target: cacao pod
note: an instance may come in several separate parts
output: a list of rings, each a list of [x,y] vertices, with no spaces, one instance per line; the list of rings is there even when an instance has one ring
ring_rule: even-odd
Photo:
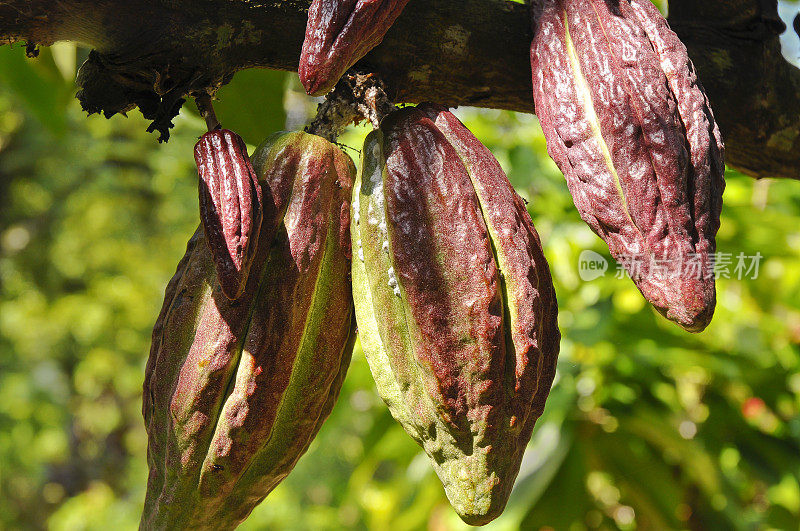
[[[321,95],[332,89],[342,75],[354,64],[382,41],[386,33],[403,10],[409,0],[314,0],[309,9],[307,27],[298,70],[300,79],[308,94],[313,95]]]
[[[711,322],[716,301],[713,263],[724,185],[723,143],[707,99],[683,44],[649,0],[535,0],[533,4],[534,36],[531,51],[535,107],[547,141],[548,152],[564,174],[570,191],[583,220],[607,243],[613,257],[624,266],[646,299],[663,315],[690,331],[701,331]]]
[[[257,253],[246,288],[240,298],[233,302],[223,295],[202,230],[196,232],[166,292],[163,308],[154,328],[144,387],[143,413],[148,434],[149,479],[141,528],[146,529],[232,529],[248,516],[252,509],[289,473],[308,446],[334,406],[349,362],[356,334],[350,279],[349,201],[355,169],[349,157],[323,138],[304,133],[282,133],[263,144],[254,155],[254,166],[262,184],[266,208]]]
[[[475,525],[489,522],[503,511],[535,422],[542,413],[554,376],[560,337],[554,288],[541,245],[523,200],[515,192],[497,161],[454,115],[439,106],[426,104],[393,112],[366,138],[352,200],[353,286],[360,340],[379,392],[394,416],[428,454],[452,505],[465,522]]]
[[[249,159],[244,141],[233,131],[218,129],[204,134],[194,147],[194,154],[200,178],[199,191],[201,218],[207,242],[214,258],[218,277],[224,294],[231,299],[237,299],[244,290],[251,265],[255,256],[262,217],[262,200],[261,189]]]

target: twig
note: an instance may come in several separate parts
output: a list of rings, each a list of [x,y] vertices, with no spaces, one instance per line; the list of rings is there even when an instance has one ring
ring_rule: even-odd
[[[221,128],[220,123],[214,111],[210,94],[205,93],[195,97],[195,102],[201,116],[205,119],[208,130],[211,131]]]
[[[388,98],[383,83],[377,74],[357,71],[350,71],[343,76],[334,89],[326,97],[325,101],[319,105],[316,117],[304,130],[321,136],[333,142],[343,131],[347,125],[366,119],[371,123],[374,128],[378,128],[383,118],[396,108]]]

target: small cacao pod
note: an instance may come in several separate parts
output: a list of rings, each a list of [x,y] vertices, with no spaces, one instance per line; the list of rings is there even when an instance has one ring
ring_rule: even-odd
[[[342,75],[354,64],[382,41],[386,33],[403,10],[409,0],[313,0],[308,13],[308,22],[298,70],[300,79],[308,94],[313,95],[321,95],[332,89]]]
[[[515,192],[497,161],[454,115],[439,106],[424,104],[393,112],[366,138],[352,200],[353,286],[360,340],[379,392],[394,416],[428,454],[452,505],[465,522],[475,525],[489,522],[503,511],[535,422],[542,413],[554,376],[560,338],[555,292],[541,245],[523,200]]]
[[[247,153],[246,146],[240,136],[230,130],[218,129],[205,133],[195,145],[194,153],[199,175],[199,194],[201,218],[206,237],[206,241],[213,255],[218,277],[224,294],[231,299],[237,299],[244,290],[250,268],[255,257],[262,217],[262,198],[261,189]]]
[[[690,331],[701,331],[711,322],[716,301],[713,263],[724,185],[723,143],[708,102],[685,47],[649,0],[535,0],[533,4],[534,37],[531,49],[534,104],[547,141],[548,152],[564,174],[570,191],[583,220],[607,243],[613,257],[624,266],[646,299],[663,315]]]
[[[267,206],[257,252],[247,287],[236,302],[224,297],[202,229],[195,233],[173,279],[169,282],[163,307],[155,326],[144,386],[143,412],[148,434],[149,478],[141,529],[233,529],[290,472],[329,414],[338,395],[350,359],[355,337],[355,321],[349,276],[350,266],[349,200],[355,169],[349,157],[323,138],[304,133],[280,133],[258,148],[253,160]]]

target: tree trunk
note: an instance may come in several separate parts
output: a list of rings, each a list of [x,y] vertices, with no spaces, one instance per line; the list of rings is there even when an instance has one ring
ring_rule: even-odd
[[[186,94],[214,91],[240,69],[258,67],[296,71],[309,0],[59,0],[0,0],[0,43],[26,41],[46,46],[58,40],[75,40],[96,48],[79,75],[79,96],[86,110],[110,115],[138,105],[146,117],[155,121],[152,127],[166,133]],[[728,164],[752,176],[800,178],[800,71],[782,58],[778,36],[785,28],[777,15],[777,0],[670,0],[670,23],[686,44],[709,95],[726,142]],[[433,101],[450,106],[463,105],[533,112],[529,58],[531,27],[527,6],[503,0],[412,0],[380,46],[360,63],[380,73],[395,102]]]

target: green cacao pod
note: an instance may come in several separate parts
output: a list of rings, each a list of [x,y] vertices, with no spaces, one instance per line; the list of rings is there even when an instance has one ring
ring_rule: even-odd
[[[350,263],[349,202],[355,168],[349,157],[323,138],[300,132],[277,134],[258,148],[252,160],[264,197],[264,216],[256,253],[244,293],[234,302],[223,294],[203,231],[199,229],[188,244],[187,251],[167,289],[164,304],[155,326],[144,386],[143,412],[148,434],[149,479],[141,529],[232,529],[290,472],[329,414],[338,395],[351,356],[355,323],[349,277]]]
[[[535,107],[546,138],[548,151],[565,176],[575,204],[581,216],[608,245],[612,256],[623,265],[646,299],[663,315],[691,332],[702,331],[712,319],[716,302],[714,269],[715,236],[719,227],[724,185],[724,146],[708,101],[683,44],[649,0],[533,0],[534,36],[531,51]]]
[[[555,292],[541,245],[523,200],[515,192],[497,161],[454,115],[439,106],[426,104],[393,112],[366,139],[352,201],[353,285],[360,339],[379,392],[396,419],[427,453],[455,510],[467,524],[484,524],[502,513],[535,422],[542,413],[554,376],[560,338]]]

